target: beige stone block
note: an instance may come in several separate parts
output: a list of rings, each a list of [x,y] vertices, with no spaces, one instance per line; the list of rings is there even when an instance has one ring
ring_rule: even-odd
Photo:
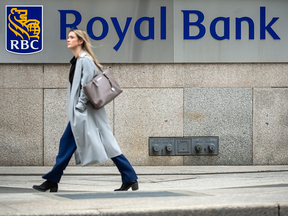
[[[56,161],[56,157],[58,153],[60,139],[62,136],[68,124],[67,119],[66,109],[67,93],[67,89],[45,89],[44,92],[44,165],[54,165]],[[111,128],[113,129],[113,103],[109,103],[105,108]],[[74,155],[68,165],[75,165]],[[113,165],[109,161],[106,165]]]
[[[70,67],[70,64],[45,64],[44,67],[44,87],[47,88],[67,88],[68,84]]]
[[[43,165],[43,90],[39,89],[0,89],[1,100],[0,103],[0,155],[1,153],[0,161],[0,165],[5,166],[39,166]]]
[[[153,64],[153,80],[154,84],[153,87],[183,87],[184,83],[183,79],[184,69],[184,65],[182,64]]]
[[[252,64],[187,64],[184,68],[184,82],[185,87],[251,87],[252,85],[253,75]]]
[[[288,89],[274,89],[266,88],[260,89],[255,88],[254,93],[253,132],[253,161],[254,165],[288,165],[288,158],[287,156],[288,148]]]
[[[154,89],[138,88],[136,89],[124,89],[124,93],[117,98],[116,97],[114,110],[115,114],[114,126],[115,130],[115,135],[123,153],[133,165],[183,165],[183,156],[149,156],[148,143],[150,137],[183,137],[183,89],[176,88]]]
[[[252,108],[252,88],[185,88],[184,93],[184,136],[215,136],[219,137],[219,154],[216,156],[184,156],[184,165],[252,165],[253,161],[252,132],[253,119]]]
[[[112,66],[112,70],[114,74],[116,79],[121,87],[183,87],[183,64],[114,64],[110,66]]]
[[[287,87],[288,85],[288,64],[286,63],[265,63],[267,64],[261,63],[263,64],[253,64],[254,77],[253,78],[254,87]]]
[[[184,69],[184,86],[187,87],[201,87],[205,86],[205,82],[209,81],[212,82],[212,86],[213,86],[218,83],[214,81],[216,77],[217,78],[216,74],[218,74],[218,69],[217,64],[185,64]]]
[[[41,64],[0,64],[0,88],[42,88],[43,86],[43,65]]]
[[[114,64],[110,66],[112,66],[112,70],[115,77],[117,81],[122,88],[125,87],[145,87],[150,84],[151,86],[151,79],[150,75],[153,69],[152,65],[150,64]]]
[[[252,64],[250,63],[245,63],[241,64],[237,63],[238,64],[218,64],[219,76],[218,80],[221,84],[221,87],[252,87],[253,82],[252,84],[253,73]]]
[[[67,119],[66,111],[67,89],[45,89],[44,92],[44,165],[46,166],[50,165],[54,165],[56,161],[56,157],[58,153],[59,146],[59,142],[68,124]],[[75,164],[73,157],[69,164]]]

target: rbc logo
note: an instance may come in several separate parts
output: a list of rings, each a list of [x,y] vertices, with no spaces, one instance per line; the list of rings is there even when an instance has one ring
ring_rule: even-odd
[[[43,6],[6,6],[6,50],[13,53],[18,54],[31,54],[39,52],[43,50]]]

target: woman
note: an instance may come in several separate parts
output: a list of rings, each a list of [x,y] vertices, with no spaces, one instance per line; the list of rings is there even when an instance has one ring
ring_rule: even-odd
[[[56,158],[56,163],[52,170],[41,178],[46,179],[46,181],[40,185],[34,185],[33,188],[43,192],[50,190],[50,192],[57,192],[59,183],[65,169],[74,152],[76,164],[87,165],[101,163],[111,158],[121,174],[122,180],[122,186],[114,191],[125,191],[129,189],[136,190],[138,189],[137,175],[129,162],[122,153],[112,132],[108,121],[106,113],[104,108],[95,110],[84,92],[83,88],[97,73],[96,65],[100,69],[100,65],[93,54],[89,37],[85,31],[76,29],[69,32],[67,42],[67,47],[72,50],[74,57],[70,60],[71,65],[69,77],[67,111],[68,125],[60,141],[59,152]]]

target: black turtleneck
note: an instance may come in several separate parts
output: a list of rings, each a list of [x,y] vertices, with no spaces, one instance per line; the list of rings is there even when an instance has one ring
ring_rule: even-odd
[[[74,55],[73,57],[70,61],[71,65],[69,75],[69,81],[71,84],[72,87],[73,81],[75,70],[77,58],[76,59]]]

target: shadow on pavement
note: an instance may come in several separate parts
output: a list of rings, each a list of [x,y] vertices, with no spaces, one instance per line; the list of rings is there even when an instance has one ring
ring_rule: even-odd
[[[0,194],[7,193],[43,193],[41,192],[40,192],[31,188],[32,189],[27,188],[23,188],[9,187],[0,187]],[[57,192],[86,192],[84,191],[78,191],[64,190],[60,190]],[[47,192],[49,192],[48,190]]]
[[[26,188],[22,188],[8,187],[0,187],[0,193],[34,193],[35,191],[36,190]]]

